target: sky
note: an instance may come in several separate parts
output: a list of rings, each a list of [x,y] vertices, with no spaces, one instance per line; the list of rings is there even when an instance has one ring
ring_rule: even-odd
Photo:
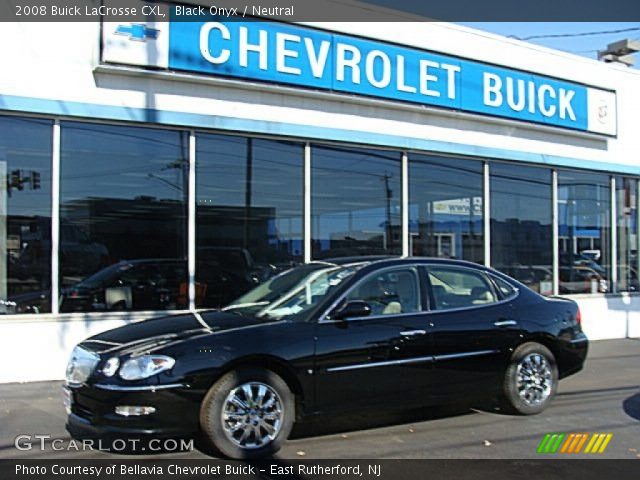
[[[562,35],[562,37],[540,38],[533,38],[525,41],[595,59],[597,59],[597,50],[603,50],[610,43],[627,38],[631,39],[640,40],[640,23],[636,22],[457,22],[462,25],[506,36],[513,36],[523,39],[532,36],[539,36]],[[635,54],[636,58],[634,68],[640,68],[640,54]],[[590,34],[596,32],[615,32],[617,33],[606,33]],[[632,31],[616,32],[615,31],[633,29]]]

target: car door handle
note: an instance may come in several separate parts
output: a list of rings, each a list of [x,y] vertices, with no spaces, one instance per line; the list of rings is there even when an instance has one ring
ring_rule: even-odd
[[[499,327],[508,326],[512,326],[517,325],[517,321],[513,320],[502,320],[494,322],[494,326]]]
[[[399,333],[403,336],[410,336],[425,335],[427,332],[424,330],[412,330],[410,331],[403,331]]]

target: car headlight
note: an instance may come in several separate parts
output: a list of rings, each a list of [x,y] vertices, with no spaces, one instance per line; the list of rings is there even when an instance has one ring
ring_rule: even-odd
[[[120,364],[118,357],[111,357],[106,361],[102,371],[103,374],[108,377],[112,377],[117,371],[118,368]]]
[[[160,355],[145,355],[139,357],[128,359],[121,367],[119,373],[120,377],[125,380],[137,380],[146,378],[170,369],[174,366],[175,360],[171,357]]]

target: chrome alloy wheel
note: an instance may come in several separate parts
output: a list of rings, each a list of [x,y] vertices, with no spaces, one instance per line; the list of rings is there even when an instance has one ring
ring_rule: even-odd
[[[281,428],[284,414],[283,405],[280,397],[272,387],[263,383],[255,382],[247,382],[231,390],[224,402],[221,414],[221,419],[224,432],[228,439],[237,446],[244,449],[255,449],[265,446],[276,438]]]
[[[518,365],[516,373],[517,390],[522,400],[527,404],[531,406],[539,405],[547,400],[551,393],[553,381],[552,369],[547,359],[542,355],[538,353],[531,353],[523,358]]]

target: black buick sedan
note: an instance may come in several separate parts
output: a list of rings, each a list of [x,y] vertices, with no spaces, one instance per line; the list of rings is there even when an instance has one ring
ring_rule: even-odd
[[[589,344],[581,329],[579,308],[572,300],[544,298],[518,282],[494,270],[466,262],[424,258],[348,259],[311,263],[291,269],[254,288],[222,310],[189,313],[144,321],[102,333],[80,343],[74,350],[68,366],[64,391],[69,414],[67,428],[75,438],[170,437],[202,435],[212,448],[231,458],[252,458],[274,454],[286,439],[296,420],[313,415],[342,413],[369,408],[411,407],[446,403],[457,399],[498,398],[512,413],[537,414],[550,404],[560,379],[581,370]]]

